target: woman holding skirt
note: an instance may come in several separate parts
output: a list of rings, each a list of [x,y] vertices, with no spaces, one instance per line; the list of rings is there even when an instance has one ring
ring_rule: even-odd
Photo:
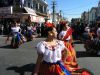
[[[89,73],[91,72],[86,69],[81,69],[78,65],[76,58],[76,52],[72,45],[72,42],[69,41],[72,40],[71,36],[72,32],[70,31],[69,30],[68,23],[66,22],[67,23],[63,23],[62,26],[62,30],[59,35],[60,36],[58,36],[60,40],[64,41],[64,44],[67,49],[65,56],[61,58],[63,59],[62,60],[67,70],[70,71],[71,75],[91,75],[93,74]],[[63,56],[63,54],[61,55]],[[70,34],[70,35],[69,36],[69,34]],[[84,73],[85,73],[86,74],[84,74]]]
[[[62,57],[62,52],[64,56],[65,55],[67,50],[67,49],[64,44],[63,41],[60,41],[54,38],[57,36],[57,32],[55,28],[51,27],[48,28],[47,29],[47,38],[43,41],[39,42],[37,45],[37,50],[38,56],[36,64],[36,66],[33,73],[31,74],[34,75],[71,75],[71,74],[65,67],[61,59]]]
[[[9,40],[10,34],[12,38],[11,41],[11,47],[14,48],[18,48],[20,44],[22,44],[21,36],[20,29],[21,31],[20,27],[19,27],[17,22],[16,21],[12,24],[11,29],[11,31],[7,38],[6,42]]]

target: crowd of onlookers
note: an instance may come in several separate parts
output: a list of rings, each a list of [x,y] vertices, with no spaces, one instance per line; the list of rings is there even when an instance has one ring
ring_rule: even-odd
[[[74,40],[81,40],[85,45],[86,50],[88,45],[87,42],[88,41],[90,41],[95,39],[99,37],[100,39],[100,23],[98,23],[94,25],[85,24],[81,23],[82,24],[69,24],[70,28],[71,27],[73,31],[72,35]],[[16,20],[17,23],[20,28],[20,33],[23,35],[21,37],[23,41],[26,41],[31,40],[35,37],[46,37],[47,33],[46,31],[47,27],[47,24],[46,26],[47,23],[31,23],[30,20],[27,20],[23,23],[22,23],[18,20]],[[15,24],[14,21],[12,21],[6,24],[7,25],[2,25],[1,23],[0,28],[0,34],[2,35],[6,35],[10,34],[12,30],[11,31],[11,27]],[[61,23],[55,25],[55,26],[57,30],[58,34],[59,34],[61,30],[61,25],[59,24]],[[49,26],[49,23],[48,24]]]
[[[74,29],[73,36],[74,39],[79,40],[83,43],[86,50],[86,52],[94,54],[97,54],[100,50],[100,23],[98,23],[94,25],[85,24],[77,25],[73,25],[72,28]]]
[[[96,24],[93,26],[90,25],[90,26],[86,24],[80,23],[82,24],[70,24],[70,25],[73,29],[74,30],[73,34],[73,38],[76,39],[80,39],[83,35],[84,32],[86,32],[85,28],[88,27],[89,27],[91,33],[96,33],[96,31],[99,26],[99,24]],[[38,34],[42,36],[42,37],[46,36],[45,33],[46,27],[45,23],[31,23],[31,25],[33,28],[32,27],[33,34]],[[0,24],[0,34],[2,34],[6,35],[10,33],[11,29],[10,30],[11,26],[11,23],[12,25],[13,21],[10,22],[5,24],[6,25]],[[21,23],[20,21],[20,26],[22,30],[21,30],[23,34],[25,31],[27,26],[27,22]],[[59,33],[61,31],[60,24],[56,24],[57,32]],[[94,35],[95,37],[95,34]]]
[[[92,27],[88,25],[80,24],[82,25],[74,25],[76,24],[72,25],[74,24],[70,25],[74,31],[73,32],[73,38],[76,39],[80,39],[84,37],[85,39],[84,34],[85,36],[87,32],[87,28],[91,34],[92,35],[94,36],[92,37],[96,37],[96,31],[100,26],[99,24],[97,25],[92,26]],[[46,28],[45,23],[31,23],[33,35],[37,34],[42,37],[45,37],[46,36],[45,33]],[[9,22],[11,23],[8,23],[5,25],[0,24],[0,35],[4,34],[5,35],[9,34],[11,30],[11,24],[13,24],[13,22]],[[22,34],[25,34],[25,32],[27,29],[27,23],[20,23],[20,26]],[[58,33],[60,32],[60,27],[58,23],[56,26]]]

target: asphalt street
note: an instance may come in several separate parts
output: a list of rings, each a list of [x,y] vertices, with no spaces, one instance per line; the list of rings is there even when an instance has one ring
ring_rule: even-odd
[[[2,36],[0,36],[0,75],[31,75],[32,70],[33,71],[35,64],[37,56],[37,55],[35,47],[38,42],[44,39],[45,38],[36,38],[32,41],[31,42],[27,42],[23,44],[17,49],[13,49],[9,47],[9,43],[10,43],[9,41],[6,45],[5,42],[6,37]],[[75,48],[75,49],[77,53],[77,60],[80,66],[80,67],[89,69],[90,70],[95,73],[93,74],[95,75],[100,75],[100,57],[98,56],[92,56],[86,53],[84,48],[83,45],[84,44],[78,43],[76,41]]]

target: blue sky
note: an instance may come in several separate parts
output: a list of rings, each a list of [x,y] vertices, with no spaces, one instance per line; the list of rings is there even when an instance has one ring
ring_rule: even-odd
[[[90,10],[91,8],[97,6],[99,1],[100,0],[55,0],[57,5],[56,6],[56,11],[62,10],[62,14],[67,18],[68,18],[69,21],[71,18],[75,18],[80,17],[82,12]],[[53,0],[46,0],[49,6],[49,8],[50,10],[52,6],[53,5],[51,5]],[[51,10],[51,11],[52,11],[53,10]]]

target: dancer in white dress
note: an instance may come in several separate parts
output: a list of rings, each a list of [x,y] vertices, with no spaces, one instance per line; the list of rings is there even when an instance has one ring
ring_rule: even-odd
[[[17,23],[18,22],[14,22],[11,27],[11,31],[7,38],[6,43],[9,39],[10,35],[12,35],[11,38],[12,36],[11,45],[13,48],[18,48],[21,43],[22,43],[20,30],[21,30]]]
[[[57,36],[57,33],[55,28],[51,28],[51,27],[47,29],[48,34],[46,39],[45,40],[38,43],[37,46],[37,50],[38,56],[36,66],[34,71],[32,75],[71,75],[69,71],[66,69],[62,63],[61,59],[62,57],[62,52],[65,53],[65,55],[67,51],[66,51],[65,50],[67,50],[65,46],[64,47],[63,41],[62,41],[55,39],[55,36]],[[65,52],[62,51],[64,50],[65,51]]]

